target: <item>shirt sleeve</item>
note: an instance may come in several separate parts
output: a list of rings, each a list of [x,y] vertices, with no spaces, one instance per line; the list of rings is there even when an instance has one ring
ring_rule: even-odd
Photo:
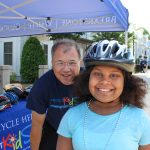
[[[46,97],[46,93],[47,93],[46,89],[44,89],[42,85],[40,79],[34,86],[31,90],[30,94],[29,94],[27,99],[27,103],[26,107],[29,109],[36,111],[38,113],[42,114],[46,113],[46,112],[48,105],[47,99],[44,97]]]
[[[143,132],[141,138],[139,142],[139,145],[146,145],[150,144],[150,116],[149,118],[148,114],[144,113],[143,118]]]
[[[69,138],[73,137],[72,136],[71,128],[69,127],[71,127],[70,124],[71,119],[70,119],[72,115],[71,107],[65,114],[62,119],[59,125],[57,132],[59,135]]]

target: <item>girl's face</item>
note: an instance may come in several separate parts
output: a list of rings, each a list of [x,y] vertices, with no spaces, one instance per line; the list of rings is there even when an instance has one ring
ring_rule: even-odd
[[[99,65],[100,66],[95,66],[91,72],[89,80],[89,88],[90,92],[94,98],[98,101],[105,103],[116,101],[118,101],[120,100],[120,96],[123,90],[124,84],[124,79],[123,72],[119,69],[115,67],[114,67]]]

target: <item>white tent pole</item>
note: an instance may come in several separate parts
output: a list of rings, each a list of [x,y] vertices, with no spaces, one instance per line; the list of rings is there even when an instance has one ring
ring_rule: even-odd
[[[11,9],[16,9],[31,3],[35,1],[36,0],[26,0],[26,1],[17,5],[11,7]],[[0,10],[0,14],[1,14],[5,13],[9,11],[10,10],[6,9],[4,10]]]
[[[128,48],[128,31],[125,31],[125,46],[126,44]]]
[[[38,23],[28,18],[15,10],[13,8],[9,7],[1,2],[0,1],[0,5],[4,7],[10,11],[11,11],[21,17],[34,24],[40,27],[45,30],[47,30],[49,29],[42,26]]]
[[[19,17],[5,16],[0,16],[0,19],[25,19],[25,17]],[[28,17],[28,19],[32,19],[41,20],[47,20],[47,18],[41,17]],[[51,17],[51,19],[52,19],[52,18]]]

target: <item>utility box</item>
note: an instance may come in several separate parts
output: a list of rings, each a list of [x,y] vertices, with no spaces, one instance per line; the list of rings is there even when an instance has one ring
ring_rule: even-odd
[[[39,65],[39,77],[40,77],[45,73],[48,71],[48,65]]]
[[[12,70],[11,66],[7,65],[3,65],[1,66],[0,67],[0,94],[4,92],[4,90],[3,89],[6,84],[10,84],[10,80],[11,68]]]

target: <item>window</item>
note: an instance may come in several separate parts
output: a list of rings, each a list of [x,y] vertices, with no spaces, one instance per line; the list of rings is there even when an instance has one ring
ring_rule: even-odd
[[[13,43],[11,42],[5,42],[4,45],[4,65],[12,65],[12,51]]]
[[[44,44],[44,52],[46,60],[46,66],[48,63],[48,45]]]

